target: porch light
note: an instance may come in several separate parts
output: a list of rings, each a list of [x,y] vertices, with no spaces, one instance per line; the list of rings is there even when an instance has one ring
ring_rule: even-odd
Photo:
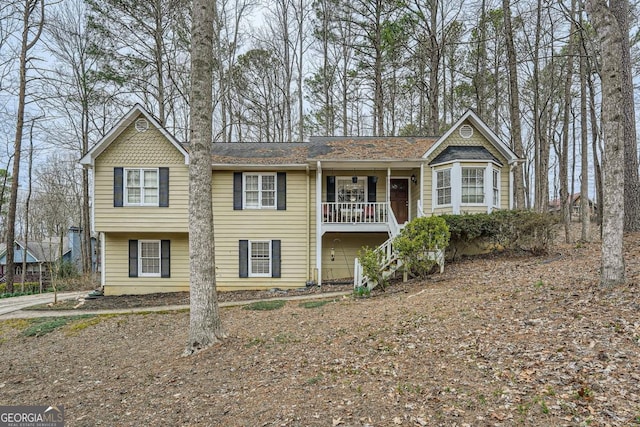
[[[411,177],[411,181],[413,184],[417,184],[417,179],[415,174],[412,174]]]
[[[358,181],[358,177],[356,176],[352,176],[352,183],[356,184]]]

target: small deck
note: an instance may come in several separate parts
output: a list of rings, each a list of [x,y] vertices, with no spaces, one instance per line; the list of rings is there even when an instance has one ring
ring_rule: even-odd
[[[323,202],[321,207],[322,211],[322,219],[323,232],[389,232],[389,204],[385,202]]]

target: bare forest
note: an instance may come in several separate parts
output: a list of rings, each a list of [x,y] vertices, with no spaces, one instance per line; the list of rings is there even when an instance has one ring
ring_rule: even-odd
[[[555,201],[569,227],[572,195],[580,194],[584,213],[590,200],[596,208],[594,219],[583,215],[581,240],[589,240],[600,228],[589,226],[589,220],[602,221],[602,230],[617,230],[622,220],[626,231],[638,230],[638,162],[633,77],[638,66],[637,9],[626,1],[557,2],[494,0],[461,1],[413,0],[394,2],[375,0],[220,0],[215,3],[211,65],[212,142],[303,141],[312,135],[437,135],[465,111],[472,108],[522,158],[515,177],[516,207],[545,211]],[[72,226],[81,228],[86,272],[89,268],[91,177],[76,162],[135,102],[144,105],[178,140],[187,141],[190,119],[192,24],[191,2],[184,0],[135,1],[131,0],[9,0],[0,5],[0,122],[3,148],[0,152],[0,231],[4,241],[58,239]],[[621,238],[615,235],[615,246],[604,239],[605,250],[620,246]],[[620,218],[603,215],[603,209],[620,213]],[[607,164],[617,173],[602,173]]]

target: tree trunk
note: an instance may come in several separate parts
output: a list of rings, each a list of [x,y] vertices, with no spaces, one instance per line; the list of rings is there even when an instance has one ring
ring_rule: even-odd
[[[598,36],[601,48],[602,62],[600,73],[602,85],[602,120],[605,145],[604,155],[603,186],[608,190],[604,192],[602,249],[601,264],[601,285],[607,287],[625,283],[625,267],[623,255],[624,195],[624,122],[625,106],[622,94],[623,84],[622,62],[623,38],[628,36],[621,33],[616,19],[605,0],[587,0],[586,8]]]
[[[216,13],[216,2],[208,0],[194,0],[192,13],[191,70],[192,84],[190,94],[191,113],[190,117],[189,214],[190,293],[190,312],[189,335],[184,354],[188,355],[204,350],[226,336],[219,315],[215,276],[215,259],[210,148],[212,141],[213,30]]]
[[[504,19],[505,31],[505,41],[507,49],[507,54],[509,77],[510,113],[511,139],[511,146],[518,158],[523,159],[523,149],[521,133],[521,127],[519,97],[517,70],[517,61],[513,37],[513,31],[511,21],[510,0],[503,0]],[[524,196],[524,185],[522,167],[522,163],[517,163],[514,170],[515,209],[525,209]]]
[[[610,4],[611,11],[617,20],[621,35],[622,50],[621,54],[622,66],[621,70],[622,88],[622,94],[624,106],[624,145],[625,157],[624,164],[625,168],[624,175],[624,231],[640,231],[640,185],[637,143],[634,96],[634,91],[629,36],[629,23],[630,9],[628,0],[612,0]]]
[[[580,119],[581,133],[580,137],[581,143],[581,168],[580,177],[581,187],[580,191],[581,197],[580,209],[581,215],[581,240],[585,242],[589,241],[590,229],[590,218],[589,187],[588,179],[589,175],[588,148],[588,118],[587,114],[586,57],[587,53],[585,48],[583,34],[581,30],[580,35],[579,63],[580,85]],[[584,28],[582,18],[582,9],[578,12],[580,28]]]
[[[41,34],[44,21],[44,0],[24,0],[23,23],[19,61],[19,77],[18,104],[16,122],[16,129],[14,143],[14,153],[10,199],[7,217],[7,223],[6,286],[6,291],[13,294],[14,274],[14,253],[13,249],[15,237],[15,227],[20,166],[22,140],[23,134],[26,97],[27,69],[27,54],[31,48],[35,45]],[[36,26],[36,33],[30,41],[29,39],[32,29],[31,19],[36,10],[39,2],[40,4],[40,19]]]
[[[566,57],[566,70],[564,90],[562,137],[559,160],[560,201],[566,243],[571,243],[572,241],[570,226],[571,220],[571,212],[573,204],[573,194],[569,194],[569,171],[568,167],[569,157],[569,132],[572,95],[571,91],[573,74],[573,52],[575,27],[574,20],[571,18],[570,37],[568,43]],[[575,0],[571,1],[571,17],[575,16]]]

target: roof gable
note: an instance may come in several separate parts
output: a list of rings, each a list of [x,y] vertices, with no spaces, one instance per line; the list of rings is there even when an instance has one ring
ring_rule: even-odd
[[[423,158],[427,158],[431,155],[455,132],[459,130],[462,125],[468,122],[491,144],[502,154],[509,164],[517,162],[519,160],[516,154],[510,149],[508,145],[503,142],[479,117],[476,113],[471,110],[467,110],[449,129],[444,135],[443,135],[424,153]]]
[[[188,154],[184,147],[176,140],[174,136],[163,127],[154,116],[149,113],[146,109],[139,104],[135,104],[129,112],[124,117],[119,120],[117,124],[86,153],[80,160],[81,165],[92,167],[94,166],[95,160],[101,154],[137,119],[141,116],[147,120],[149,124],[155,127],[185,158],[185,164],[188,164]]]

